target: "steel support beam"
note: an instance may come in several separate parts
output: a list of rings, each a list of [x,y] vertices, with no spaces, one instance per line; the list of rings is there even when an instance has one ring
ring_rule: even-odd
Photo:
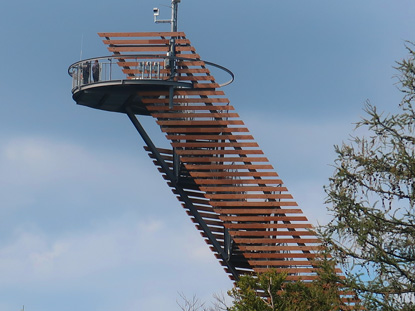
[[[135,115],[132,111],[130,107],[126,107],[125,110],[127,115],[142,138],[148,147],[153,153],[163,170],[181,198],[192,215],[201,227],[204,232],[213,246],[215,250],[226,264],[229,271],[231,273],[235,280],[239,280],[239,275],[234,267],[230,261],[229,262],[230,257],[227,253],[221,246],[214,236],[213,234],[200,215],[197,209],[193,204],[191,200],[187,195],[182,187],[178,183],[175,177],[175,175],[164,160],[160,154],[150,138],[142,126]]]

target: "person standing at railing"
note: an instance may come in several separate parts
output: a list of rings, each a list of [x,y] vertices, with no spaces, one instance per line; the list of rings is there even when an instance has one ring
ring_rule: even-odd
[[[92,67],[92,74],[93,80],[94,82],[98,82],[99,81],[100,69],[99,61],[97,60],[96,59]]]
[[[86,62],[84,62],[82,66],[83,82],[83,84],[88,84],[90,80],[90,62],[88,61]]]

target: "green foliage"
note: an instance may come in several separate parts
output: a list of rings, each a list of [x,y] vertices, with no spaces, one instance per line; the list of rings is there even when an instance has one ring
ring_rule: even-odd
[[[409,57],[398,64],[399,78],[399,86],[404,95],[399,112],[385,116],[377,111],[376,107],[367,104],[366,109],[367,117],[357,123],[357,127],[367,131],[366,136],[352,138],[350,142],[334,147],[337,154],[334,174],[326,191],[333,215],[333,220],[321,231],[334,256],[341,259],[348,274],[347,284],[362,294],[368,310],[415,310],[415,135],[415,112],[413,107],[415,92],[415,79],[414,52],[408,47]]]
[[[278,273],[274,270],[254,275],[248,275],[242,276],[236,287],[228,293],[234,300],[233,305],[227,310],[234,311],[326,311],[341,310],[345,305],[339,292],[344,287],[340,287],[340,281],[339,277],[335,272],[335,263],[326,259],[324,259],[315,264],[320,266],[315,280],[309,282],[301,281],[290,281],[287,273]],[[348,310],[359,310],[358,306],[353,307]]]

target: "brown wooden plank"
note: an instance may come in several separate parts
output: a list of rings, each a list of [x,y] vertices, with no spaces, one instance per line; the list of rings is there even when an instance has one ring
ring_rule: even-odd
[[[236,113],[229,113],[225,112],[221,113],[217,112],[208,112],[196,113],[186,112],[183,112],[179,113],[153,113],[152,116],[159,119],[169,118],[167,119],[176,118],[237,118],[240,116]]]
[[[286,191],[289,190],[285,187],[266,186],[266,187],[257,185],[259,186],[243,186],[231,187],[227,186],[215,187],[200,187],[201,192],[202,191],[209,192],[244,192],[248,191],[263,192],[269,192],[269,193],[282,191]]]
[[[277,177],[278,175],[277,173],[273,171],[269,172],[230,172],[226,171],[218,172],[198,172],[192,171],[190,173],[192,177],[244,177],[249,176],[258,177],[273,176]]]
[[[183,32],[103,32],[97,34],[101,37],[117,37],[115,38],[124,37],[128,38],[131,37],[185,37],[185,33]]]
[[[254,222],[258,222],[279,221],[308,221],[308,219],[304,216],[220,216],[220,219],[224,221],[237,221],[241,222],[245,221]]]
[[[182,74],[187,74],[206,73],[210,73],[209,69],[205,68],[198,68],[192,69],[184,68],[180,69],[180,68],[176,70],[177,73]]]
[[[193,83],[193,88],[218,88],[221,86],[217,83]]]
[[[179,61],[177,62],[177,66],[184,67],[201,66],[206,66],[206,65],[204,61],[188,61],[182,60],[184,61]]]
[[[183,134],[179,135],[166,135],[166,138],[172,140],[185,140],[189,141],[198,140],[214,140],[223,141],[228,140],[232,141],[243,140],[252,140],[254,139],[252,135],[213,135],[215,134],[209,135],[205,135],[199,134],[195,135],[189,134]]]
[[[243,206],[248,207],[262,207],[281,206],[297,206],[299,205],[295,202],[291,201],[276,201],[258,202],[236,201],[211,201],[210,204],[214,207],[232,207],[230,206],[241,207]],[[261,182],[263,181],[262,179]]]
[[[173,98],[173,103],[227,103],[225,104],[230,103],[229,99],[227,98]],[[143,97],[142,102],[146,104],[168,104],[170,99],[168,98],[144,98]]]
[[[107,45],[150,45],[161,44],[168,45],[170,44],[170,40],[166,39],[114,39],[110,40],[103,40],[103,43]],[[176,39],[175,42],[178,45],[188,45],[190,44],[190,40],[186,39]]]
[[[214,162],[220,163],[231,162],[253,163],[256,162],[268,162],[268,159],[265,157],[181,157],[181,161],[185,163],[199,163],[206,162],[210,163],[211,162],[216,163]]]
[[[200,58],[201,58],[199,54],[193,53],[182,53],[178,52],[177,54],[176,52],[176,57],[179,58],[186,60],[200,60]]]
[[[249,150],[232,149],[226,150],[219,150],[215,149],[209,150],[188,150],[190,149],[181,150],[179,149],[175,152],[180,155],[193,155],[197,156],[204,155],[233,155],[237,154],[242,155],[250,155],[255,154],[253,155],[263,154],[263,151],[259,149]]]
[[[232,184],[280,184],[283,182],[279,179],[262,179],[258,180],[252,179],[194,179],[195,182],[201,185],[213,184],[217,185],[218,184],[227,184],[225,185]],[[271,203],[275,203],[273,202],[268,202]]]
[[[124,74],[131,75],[137,75],[132,79],[141,79],[141,74],[142,76],[143,71],[142,71],[138,69],[122,69],[122,71]],[[163,75],[163,74],[166,75],[170,74],[170,70],[166,69],[160,69],[160,74]],[[147,79],[146,74],[147,76],[150,72],[146,70],[145,69],[144,74],[144,79]],[[163,79],[163,76],[160,77]],[[167,75],[165,78],[167,79]],[[157,79],[155,80],[159,80],[161,79]],[[154,75],[154,72],[153,73]]]
[[[214,105],[210,106],[200,105],[188,105],[184,106],[176,105],[171,110],[168,105],[161,106],[157,106],[147,105],[146,108],[150,111],[184,111],[188,110],[189,111],[199,111],[197,110],[204,111],[208,110],[213,111],[223,111],[234,110],[234,107],[229,105]]]
[[[265,251],[269,252],[271,251],[275,252],[284,251],[318,251],[322,250],[322,246],[318,245],[314,246],[302,246],[298,245],[288,246],[275,246],[277,245],[271,246],[239,246],[238,244],[238,248],[242,251],[246,252],[247,251]]]
[[[223,142],[217,142],[205,141],[203,142],[174,142],[173,141],[172,146],[178,148],[215,148],[222,147],[231,148],[252,147],[259,147],[257,143],[253,142],[238,143],[230,142],[229,143]]]
[[[293,199],[292,195],[290,194],[247,194],[242,193],[240,194],[207,194],[205,195],[211,199],[263,199]]]
[[[231,236],[250,236],[248,237],[261,236],[265,237],[272,236],[313,236],[317,235],[314,232],[310,231],[263,231],[265,230],[259,231],[238,231],[230,230],[229,232]]]
[[[302,210],[300,209],[293,209],[279,208],[281,209],[275,208],[271,209],[257,208],[244,209],[228,208],[227,209],[223,208],[219,209],[220,208],[215,208],[214,211],[221,214],[222,215],[226,214],[235,215],[249,215],[247,214],[253,215],[274,214],[284,215],[289,214],[303,214]]]
[[[121,47],[116,47],[110,46],[107,48],[110,52],[114,53],[129,52],[168,52],[169,50],[169,46],[163,46],[159,45],[161,46],[149,46]]]
[[[115,46],[111,45],[107,48],[110,52],[116,53],[129,52],[167,52],[171,49],[169,45],[152,45],[144,46],[146,45],[140,46],[141,45],[132,46],[134,45],[129,46],[125,46],[119,45]],[[195,51],[194,47],[190,46],[176,46],[176,50],[179,51]]]
[[[210,96],[208,95],[216,96],[216,95],[220,96],[224,96],[226,94],[222,91],[212,90],[203,90],[183,89],[175,89],[174,91],[174,95],[191,96]],[[166,91],[139,91],[140,96],[168,96],[170,92]]]
[[[213,76],[176,76],[176,79],[179,81],[208,81],[215,82],[215,80]]]
[[[279,273],[285,273],[289,274],[296,273],[313,273],[319,271],[319,269],[317,268],[290,268],[286,267],[288,268],[255,268],[255,271],[260,273],[269,272],[270,270],[274,270]],[[336,268],[335,271],[337,273],[341,273],[341,269]]]
[[[250,131],[246,128],[232,128],[228,127],[206,128],[196,128],[198,127],[192,128],[179,128],[167,127],[163,127],[162,129],[161,127],[162,132],[173,133],[223,133],[244,132],[248,132]]]
[[[303,223],[299,224],[295,224],[273,223],[254,223],[244,224],[246,223],[241,224],[225,223],[224,226],[229,229],[278,229],[282,228],[291,229],[309,229],[313,228],[311,224]]]
[[[185,164],[186,169],[189,170],[219,170],[234,169],[234,170],[238,169],[242,169],[267,170],[271,170],[273,169],[272,165],[252,165],[248,164],[242,165],[222,164],[210,164],[206,165],[194,164]]]
[[[235,237],[234,240],[238,245],[242,245],[249,244],[247,245],[256,244],[266,244],[268,243],[273,245],[278,244],[321,244],[322,242],[320,239],[316,238],[251,238],[239,237]]]
[[[161,121],[157,121],[157,124],[161,126],[217,126],[236,125],[244,125],[243,121],[239,120],[224,120],[226,121],[218,120],[159,120]]]
[[[312,265],[310,261],[286,261],[282,260],[276,261],[262,261],[254,260],[250,260],[248,261],[251,266],[310,266]]]
[[[247,258],[257,258],[272,259],[276,259],[281,258],[279,259],[298,258],[316,258],[318,255],[314,253],[292,253],[289,252],[285,253],[244,253],[244,257]]]

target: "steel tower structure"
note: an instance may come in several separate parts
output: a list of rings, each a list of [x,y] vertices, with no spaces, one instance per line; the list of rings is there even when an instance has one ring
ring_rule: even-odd
[[[288,273],[288,279],[309,281],[317,278],[316,269],[313,263],[321,244],[311,225],[258,145],[226,96],[222,87],[211,73],[211,66],[218,67],[233,76],[226,68],[203,60],[184,33],[177,31],[177,6],[179,0],[171,0],[176,13],[172,12],[172,32],[152,32],[98,33],[112,55],[83,60],[69,66],[69,72],[73,79],[72,94],[77,104],[99,109],[126,114],[145,142],[145,149],[155,165],[231,279],[237,280],[241,274],[266,271],[271,268]],[[167,149],[157,148],[139,120],[139,116],[151,117],[159,125],[171,147]],[[89,79],[91,68],[95,80]]]

